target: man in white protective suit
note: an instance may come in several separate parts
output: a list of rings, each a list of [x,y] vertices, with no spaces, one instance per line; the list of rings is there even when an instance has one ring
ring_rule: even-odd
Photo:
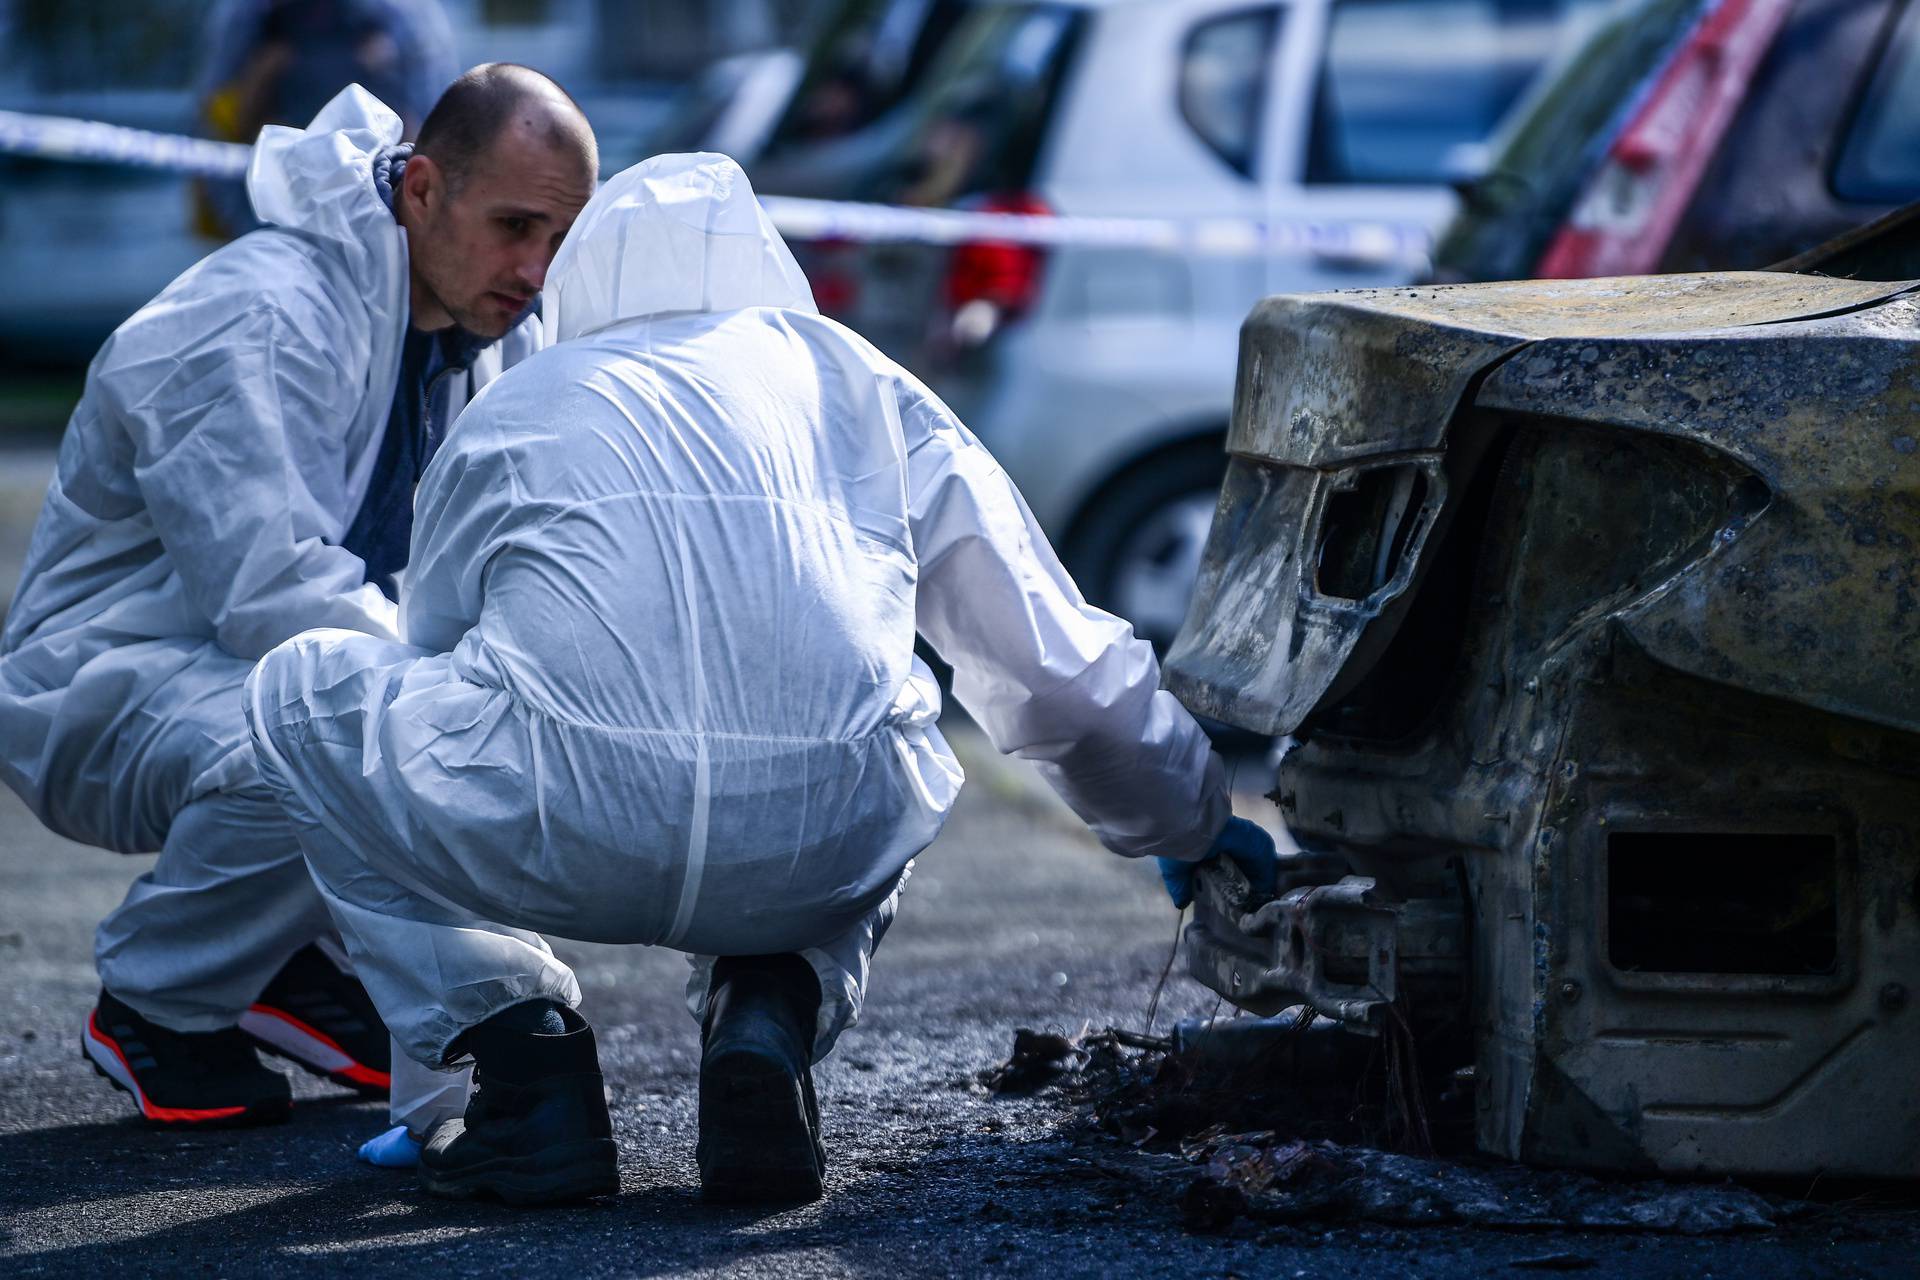
[[[265,227],[210,254],[114,332],[91,365],[0,641],[0,777],[57,833],[94,846],[160,856],[99,928],[95,950],[103,989],[81,1032],[85,1055],[157,1125],[243,1124],[287,1117],[289,1082],[256,1057],[256,1045],[370,1095],[389,1092],[389,1038],[358,980],[341,969],[331,922],[285,814],[259,778],[239,695],[256,660],[292,635],[323,626],[392,640],[399,632],[392,584],[409,551],[414,485],[445,429],[476,388],[544,343],[535,299],[560,240],[593,190],[598,164],[591,132],[573,101],[543,75],[496,63],[457,79],[423,125],[415,151],[400,144],[401,119],[356,86],[341,92],[306,129],[268,128],[254,150],[247,185]]]
[[[1084,603],[999,466],[934,396],[856,335],[817,314],[804,278],[730,159],[658,156],[610,180],[588,205],[556,258],[544,298],[555,344],[495,382],[467,409],[422,483],[400,643],[364,632],[316,630],[268,653],[245,693],[262,774],[287,807],[354,963],[401,1048],[423,1065],[474,1059],[477,1089],[464,1115],[436,1128],[419,1161],[429,1191],[534,1202],[615,1192],[615,1149],[591,1030],[575,1010],[581,990],[539,935],[674,947],[693,957],[688,1002],[703,1028],[697,1161],[708,1198],[790,1200],[819,1196],[824,1165],[810,1067],[858,1015],[874,948],[892,919],[910,861],[938,834],[963,777],[937,726],[939,687],[913,651],[917,631],[954,667],[954,690],[1000,749],[1027,756],[1115,853],[1163,856],[1177,902],[1194,862],[1225,852],[1271,883],[1273,841],[1230,813],[1220,764],[1195,720],[1159,685],[1154,654],[1123,622]]]

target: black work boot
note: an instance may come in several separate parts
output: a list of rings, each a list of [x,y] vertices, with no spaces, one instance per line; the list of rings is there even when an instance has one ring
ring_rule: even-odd
[[[292,1062],[309,1072],[370,1097],[387,1098],[390,1087],[390,1036],[365,989],[356,977],[338,968],[317,945],[308,944],[287,962],[240,1020],[240,1027],[262,1049]]]
[[[434,1130],[420,1156],[419,1171],[427,1191],[456,1199],[489,1194],[515,1205],[553,1203],[618,1193],[617,1157],[593,1032],[576,1012],[541,1000],[510,1008],[471,1029],[457,1042],[456,1053],[470,1049],[475,1058],[474,1089],[463,1118],[447,1121]],[[529,1029],[530,1019],[543,1013],[562,1029],[556,1035]]]
[[[291,1111],[291,1092],[285,1077],[261,1064],[248,1038],[237,1027],[204,1033],[180,1033],[152,1023],[103,989],[82,1030],[83,1057],[116,1087],[130,1094],[148,1124],[184,1128],[234,1127],[286,1121]]]
[[[721,958],[715,965],[703,1035],[697,1156],[705,1199],[724,1202],[800,1202],[820,1198],[826,1158],[819,1139],[819,1117],[810,1068],[820,997],[819,979],[804,958],[790,955]]]

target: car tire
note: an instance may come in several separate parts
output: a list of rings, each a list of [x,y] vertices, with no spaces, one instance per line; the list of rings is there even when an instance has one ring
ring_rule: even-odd
[[[1100,489],[1084,508],[1064,546],[1063,561],[1089,601],[1124,618],[1163,655],[1184,620],[1227,461],[1220,440],[1212,439],[1143,458]]]

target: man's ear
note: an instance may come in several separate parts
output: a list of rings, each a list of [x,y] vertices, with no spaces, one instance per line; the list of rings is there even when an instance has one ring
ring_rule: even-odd
[[[431,157],[417,154],[410,158],[402,173],[402,194],[411,213],[431,215],[436,212],[446,196],[445,173]]]

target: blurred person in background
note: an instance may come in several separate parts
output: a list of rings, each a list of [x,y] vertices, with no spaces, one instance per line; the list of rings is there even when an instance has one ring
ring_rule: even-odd
[[[428,112],[457,72],[452,31],[439,0],[225,0],[212,11],[206,27],[206,60],[200,78],[201,114],[207,137],[250,145],[267,124],[297,125],[312,119],[343,87],[357,83],[400,116],[403,140],[413,140]],[[229,239],[258,226],[242,181],[205,179],[196,184],[196,230],[215,239]]]
[[[483,383],[543,344],[536,299],[562,237],[593,190],[598,162],[594,136],[575,102],[548,78],[522,67],[493,63],[462,75],[427,116],[416,151],[401,141],[402,120],[357,86],[340,92],[305,130],[269,127],[256,146],[247,185],[264,226],[205,257],[113,333],[90,366],[0,639],[0,777],[55,832],[90,845],[161,856],[99,927],[95,952],[103,989],[81,1032],[85,1056],[157,1125],[246,1124],[287,1117],[289,1083],[256,1058],[255,1044],[366,1094],[389,1091],[390,1040],[363,989],[326,946],[331,925],[287,819],[258,777],[239,696],[243,679],[264,652],[310,627],[396,636],[395,576],[407,564],[415,485],[447,425]]]

